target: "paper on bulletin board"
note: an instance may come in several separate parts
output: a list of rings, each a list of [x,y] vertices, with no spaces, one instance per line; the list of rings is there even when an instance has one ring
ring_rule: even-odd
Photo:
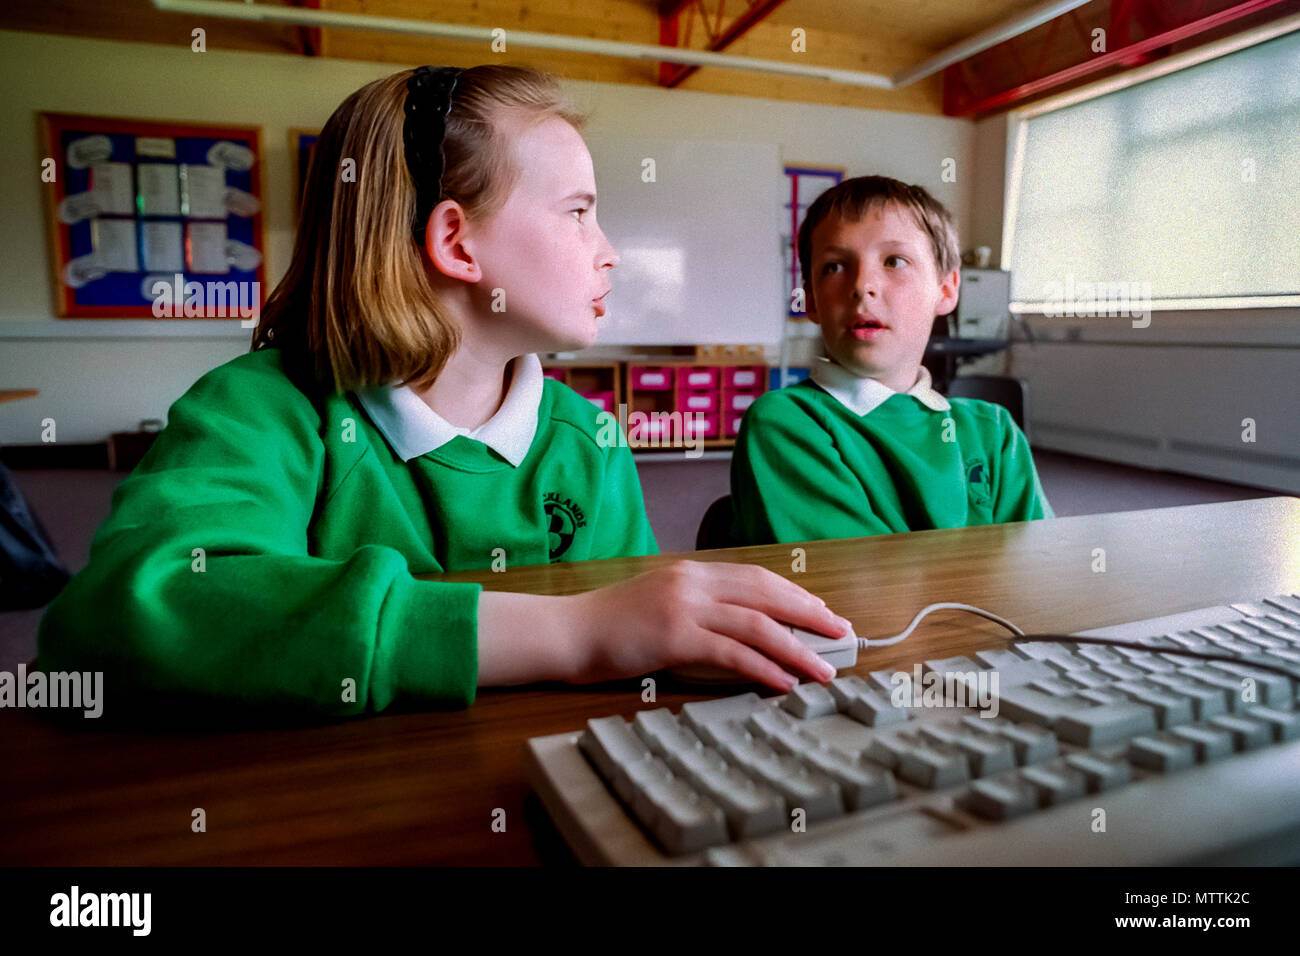
[[[176,143],[174,138],[166,137],[148,137],[138,136],[135,142],[135,154],[137,159],[148,158],[176,159]]]
[[[224,219],[228,214],[225,203],[225,169],[216,166],[181,164],[180,177],[183,215],[190,218]]]
[[[144,271],[172,274],[184,271],[184,253],[182,223],[177,222],[142,222],[141,227],[144,261]]]
[[[229,272],[229,264],[226,256],[227,226],[224,222],[195,222],[187,224],[188,242],[189,271],[206,274],[224,274]]]
[[[91,232],[92,244],[97,263],[106,270],[117,272],[138,272],[139,267],[136,245],[135,221],[130,219],[108,219],[98,218],[91,223]]]
[[[137,168],[138,194],[140,216],[180,216],[179,174],[177,165],[166,163],[140,163]]]
[[[67,165],[73,169],[83,169],[95,163],[106,161],[112,155],[113,149],[112,141],[108,136],[101,134],[95,134],[75,140],[67,146]]]
[[[91,168],[91,190],[100,213],[111,215],[131,215],[135,212],[134,205],[134,190],[132,184],[132,169],[129,163],[110,162],[94,164]]]

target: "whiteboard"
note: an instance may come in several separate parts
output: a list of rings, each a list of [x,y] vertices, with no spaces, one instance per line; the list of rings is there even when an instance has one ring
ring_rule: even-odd
[[[593,158],[598,194],[597,219],[622,259],[610,274],[612,288],[597,343],[603,345],[776,344],[781,338],[786,307],[780,237],[783,171],[776,143],[592,138],[588,144]],[[653,159],[653,183],[646,180],[647,159]]]

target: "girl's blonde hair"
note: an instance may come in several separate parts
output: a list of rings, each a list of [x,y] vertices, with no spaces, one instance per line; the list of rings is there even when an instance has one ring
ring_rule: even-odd
[[[318,139],[308,171],[292,258],[285,276],[268,297],[253,338],[252,349],[281,348],[295,368],[336,392],[392,382],[424,388],[433,382],[459,344],[459,330],[442,307],[425,273],[425,249],[412,234],[418,191],[405,162],[403,129],[409,70],[371,82],[348,97],[333,113]],[[503,66],[477,66],[460,73],[446,121],[441,198],[458,201],[471,220],[492,215],[504,202],[519,176],[501,120],[504,109],[528,122],[558,116],[580,129],[584,121],[551,75],[533,69]]]

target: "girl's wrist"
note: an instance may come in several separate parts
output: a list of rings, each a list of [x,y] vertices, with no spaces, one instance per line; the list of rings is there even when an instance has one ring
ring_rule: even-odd
[[[591,618],[584,595],[562,596],[545,596],[517,593],[483,591],[480,596],[478,611],[478,634],[479,686],[514,685],[539,681],[577,682],[590,663],[590,637],[585,622]]]

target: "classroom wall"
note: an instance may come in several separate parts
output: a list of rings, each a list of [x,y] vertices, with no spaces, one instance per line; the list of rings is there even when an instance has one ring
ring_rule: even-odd
[[[261,125],[263,133],[267,275],[272,284],[284,273],[292,247],[290,127],[319,127],[348,92],[396,69],[394,65],[215,50],[196,55],[186,46],[175,47],[0,31],[0,128],[0,163],[12,173],[0,182],[0,207],[6,212],[0,242],[0,388],[39,387],[40,397],[0,406],[0,444],[38,444],[44,418],[54,418],[59,442],[99,441],[146,418],[165,418],[167,408],[204,372],[246,351],[252,334],[231,321],[117,320],[54,320],[39,166],[35,113],[44,111]],[[666,137],[777,143],[784,161],[844,167],[849,175],[877,172],[924,184],[952,209],[962,230],[973,227],[975,125],[967,120],[575,81],[568,88],[590,113],[587,136]],[[956,159],[957,182],[942,182],[942,161]]]
[[[1296,388],[1296,369],[1300,367],[1300,308],[1153,311],[1149,328],[1133,329],[1131,319],[1024,317],[1035,342],[1018,342],[1003,356],[982,360],[978,371],[1015,375],[1028,383],[1030,436],[1034,446],[1300,494],[1300,388]],[[974,166],[981,174],[973,201],[974,243],[991,246],[995,263],[1001,257],[1004,202],[1000,171],[1006,169],[1008,121],[1006,114],[975,123]]]

